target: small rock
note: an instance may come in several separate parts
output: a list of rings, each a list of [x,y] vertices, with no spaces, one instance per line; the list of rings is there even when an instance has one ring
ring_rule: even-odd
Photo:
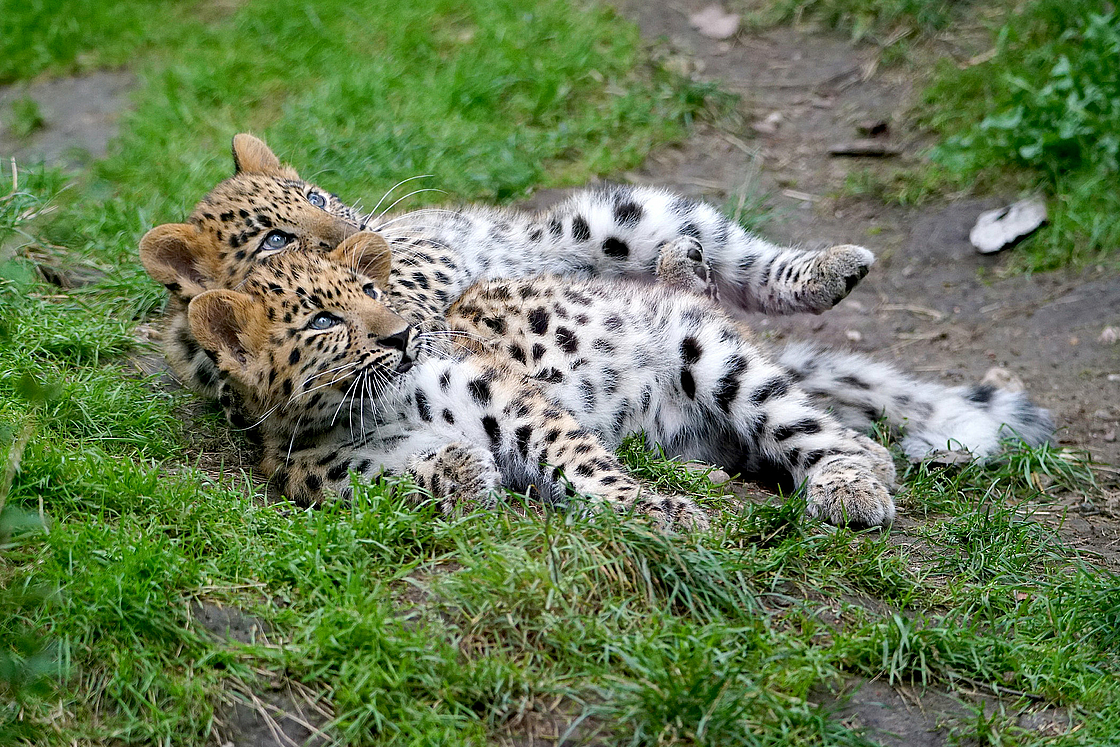
[[[1103,434],[1103,440],[1110,443],[1116,441],[1116,429],[1112,429]]]
[[[1001,367],[992,367],[985,374],[980,383],[990,385],[1011,392],[1016,393],[1025,391],[1025,386],[1019,378],[1006,369]]]
[[[1078,336],[1075,335],[1070,337],[1068,341],[1070,346],[1075,346],[1079,345],[1080,341]]]
[[[768,115],[763,119],[753,123],[752,127],[756,132],[767,135],[775,133],[778,129],[784,118],[781,112],[775,111]]]
[[[1108,374],[1106,378],[1110,382],[1120,382],[1120,374]]]
[[[1112,417],[1111,413],[1107,410],[1103,409],[1099,409],[1093,413],[1093,417],[1097,419],[1106,420]]]
[[[688,78],[694,71],[694,61],[686,55],[680,54],[673,54],[663,60],[661,64],[666,71],[682,78]]]
[[[714,39],[723,40],[733,37],[739,30],[741,15],[728,13],[720,4],[716,3],[706,7],[702,10],[689,16],[689,22],[692,27],[696,28],[701,35]]]
[[[1030,198],[999,209],[984,212],[978,218],[969,235],[970,241],[979,253],[986,254],[997,252],[1036,230],[1047,221],[1047,212],[1045,202],[1040,198]]]
[[[1098,341],[1104,344],[1110,345],[1115,344],[1120,340],[1120,329],[1110,326],[1104,328],[1098,338]]]
[[[862,333],[857,330],[846,330],[845,335],[849,341],[856,342],[860,342],[863,338]]]
[[[716,485],[723,485],[731,481],[731,476],[726,471],[719,469],[715,469],[707,474],[709,481]]]

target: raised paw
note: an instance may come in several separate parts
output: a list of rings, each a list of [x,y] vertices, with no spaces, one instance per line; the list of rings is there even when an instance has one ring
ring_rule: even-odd
[[[878,478],[865,459],[841,455],[823,463],[809,475],[806,486],[807,498],[807,514],[835,525],[845,525],[856,529],[891,525],[895,515],[895,507],[888,489]]]
[[[873,253],[862,247],[854,245],[838,245],[826,249],[817,256],[811,267],[810,277],[805,279],[801,295],[808,311],[820,313],[833,307],[849,294],[860,280],[867,275],[875,259]]]
[[[635,505],[636,512],[650,517],[661,530],[678,530],[682,531],[703,530],[709,527],[708,515],[692,499],[676,496],[662,496],[651,492],[643,491]]]
[[[458,515],[467,510],[492,507],[494,503],[493,490],[501,486],[501,477],[492,454],[487,450],[466,442],[452,442],[432,452],[416,455],[410,458],[406,470],[420,487],[432,495],[443,514],[449,516]]]
[[[660,249],[656,270],[658,282],[682,291],[710,297],[713,301],[718,301],[717,286],[699,240],[690,236],[681,236],[673,240],[665,242]]]
[[[888,489],[893,489],[897,481],[897,474],[893,457],[888,449],[864,434],[847,428],[847,433],[857,446],[861,448],[875,475]]]

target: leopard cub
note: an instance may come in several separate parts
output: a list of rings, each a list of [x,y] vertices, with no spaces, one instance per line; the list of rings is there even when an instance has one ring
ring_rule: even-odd
[[[788,376],[739,333],[736,324],[706,299],[658,286],[550,277],[482,283],[469,290],[447,314],[452,331],[474,342],[452,354],[430,345],[388,305],[380,288],[386,279],[388,245],[376,234],[361,232],[324,257],[281,253],[256,268],[238,290],[213,290],[198,295],[188,307],[191,329],[250,410],[265,423],[265,472],[279,473],[289,495],[317,501],[326,489],[345,495],[351,471],[371,478],[383,472],[408,472],[435,494],[444,510],[454,511],[463,499],[478,501],[499,474],[502,486],[532,491],[548,503],[563,503],[573,494],[588,496],[594,504],[647,514],[662,526],[704,527],[707,517],[691,500],[650,494],[623,470],[611,451],[625,434],[640,433],[676,454],[728,465],[741,472],[777,471],[806,486],[810,514],[835,523],[877,527],[893,520],[894,505],[866,444],[810,403]]]

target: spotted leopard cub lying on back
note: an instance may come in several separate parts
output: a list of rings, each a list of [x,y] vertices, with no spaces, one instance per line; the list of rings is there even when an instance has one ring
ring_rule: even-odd
[[[835,523],[869,526],[889,524],[895,513],[889,491],[894,469],[883,449],[839,425],[830,415],[814,407],[783,370],[770,361],[708,299],[655,286],[549,277],[478,285],[449,317],[476,338],[489,329],[495,339],[453,356],[432,353],[383,293],[390,265],[389,247],[374,233],[353,235],[327,257],[280,253],[257,265],[237,290],[211,290],[189,303],[189,328],[265,431],[264,472],[279,473],[289,495],[318,498],[325,488],[346,495],[351,470],[371,479],[382,472],[410,472],[451,511],[461,498],[484,501],[496,483],[522,491],[530,487],[553,504],[576,492],[602,504],[649,514],[663,525],[701,526],[707,519],[690,500],[644,493],[609,451],[627,434],[641,432],[676,453],[724,464],[737,471],[780,470],[806,489],[809,513]]]

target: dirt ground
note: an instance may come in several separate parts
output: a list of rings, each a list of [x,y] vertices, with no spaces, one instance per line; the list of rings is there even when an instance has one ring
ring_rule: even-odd
[[[1068,543],[1098,554],[1107,565],[1120,568],[1120,515],[1115,504],[1120,484],[1120,444],[1116,437],[1120,411],[1120,346],[1099,340],[1105,326],[1120,327],[1120,277],[1101,268],[1021,276],[1001,273],[1006,256],[976,254],[967,235],[980,212],[1016,201],[1016,194],[941,202],[917,208],[890,207],[877,200],[839,196],[849,172],[894,166],[885,158],[833,158],[829,147],[859,139],[861,123],[886,122],[885,144],[911,155],[926,144],[907,118],[917,85],[899,70],[877,68],[876,49],[855,47],[839,35],[784,27],[719,43],[705,38],[688,26],[688,14],[703,8],[710,0],[684,0],[670,4],[625,0],[616,4],[667,54],[677,68],[741,95],[749,124],[743,133],[703,127],[683,145],[654,154],[631,179],[670,187],[731,207],[763,197],[776,214],[762,229],[770,239],[811,246],[851,243],[865,245],[878,255],[875,267],[849,298],[824,315],[750,319],[757,329],[771,331],[776,339],[806,339],[876,355],[909,370],[953,385],[980,380],[991,367],[1000,366],[1021,380],[1035,401],[1051,409],[1060,427],[1059,444],[1090,453],[1099,464],[1106,497],[1088,503],[1072,495],[1037,516],[1052,519]],[[835,715],[884,745],[942,745],[951,743],[952,723],[979,708],[996,708],[994,694],[962,687],[950,692],[852,680],[841,694],[821,693],[820,702],[838,708]],[[1027,708],[1018,715],[1020,727],[1052,734],[1068,729],[1064,713]],[[906,542],[907,520],[897,526],[900,542]]]
[[[1100,464],[1105,496],[1086,504],[1079,496],[1060,501],[1048,512],[1069,543],[1100,554],[1105,563],[1120,568],[1120,458],[1120,346],[1098,340],[1105,326],[1120,327],[1120,278],[1101,268],[1004,277],[1005,257],[976,255],[966,234],[981,211],[1013,202],[1017,194],[941,202],[919,208],[891,207],[871,198],[837,197],[849,172],[893,166],[889,159],[831,157],[828,147],[858,138],[857,124],[879,120],[887,123],[886,143],[912,155],[925,143],[907,120],[916,85],[901,70],[877,68],[874,48],[854,47],[841,36],[786,27],[718,43],[690,29],[687,16],[708,0],[684,0],[671,4],[623,0],[617,4],[677,67],[741,95],[748,122],[737,132],[702,125],[685,144],[655,153],[640,170],[624,176],[636,182],[665,185],[734,208],[741,197],[749,207],[762,197],[776,215],[762,230],[771,239],[813,246],[852,242],[870,247],[879,258],[870,275],[835,309],[823,315],[751,319],[752,324],[778,338],[808,339],[877,355],[911,371],[952,384],[975,381],[996,365],[1019,377],[1036,401],[1051,409],[1061,427],[1060,444],[1091,453]],[[46,125],[29,140],[15,141],[0,129],[0,155],[80,163],[76,148],[96,158],[104,153],[131,79],[126,74],[104,73],[0,91],[0,117],[13,99],[26,95],[38,100]],[[924,691],[853,680],[843,693],[821,693],[820,701],[836,708],[836,717],[866,728],[870,737],[890,745],[948,745],[951,722],[975,708],[994,705],[993,693]],[[277,691],[260,702],[247,695],[232,700],[222,734],[229,744],[276,744],[311,736],[320,716],[274,720],[272,715],[295,711],[296,694]],[[1057,731],[1064,727],[1062,713],[1027,710],[1019,718],[1024,728]],[[236,625],[209,608],[199,610],[199,622],[221,635]],[[559,194],[546,191],[529,202],[536,208],[557,200]],[[896,528],[905,542],[906,519]]]

